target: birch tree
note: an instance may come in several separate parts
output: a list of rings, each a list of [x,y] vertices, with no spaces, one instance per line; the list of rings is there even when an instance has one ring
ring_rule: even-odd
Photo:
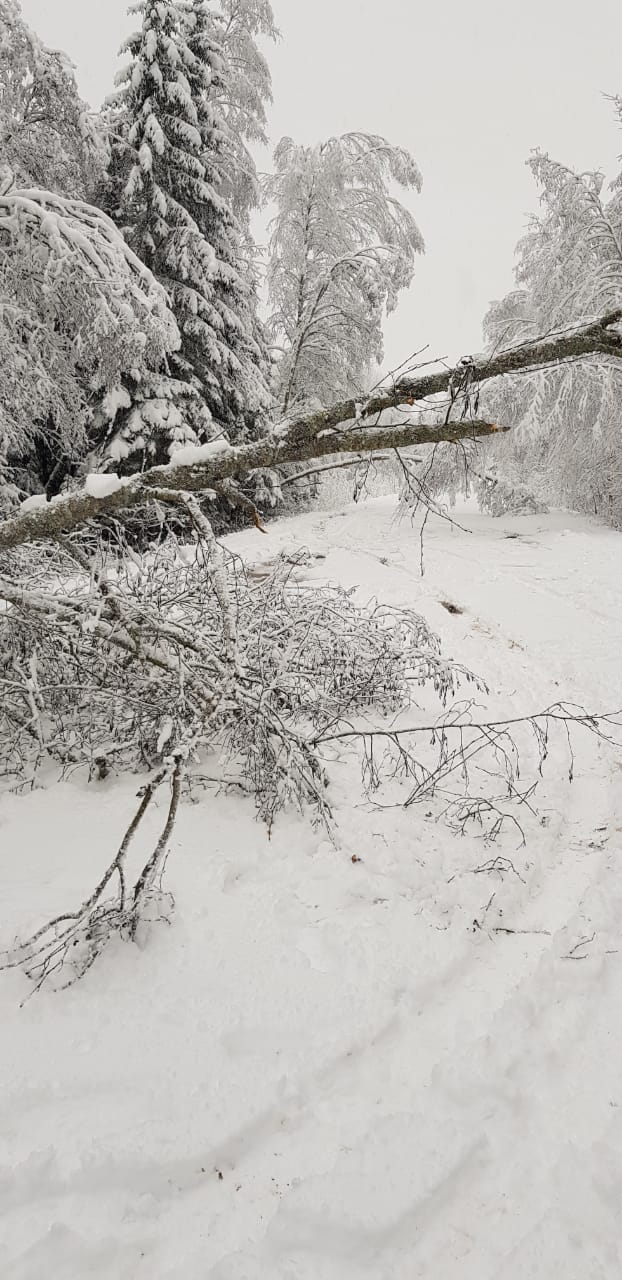
[[[500,414],[513,429],[510,440],[496,454],[494,464],[484,458],[483,469],[488,474],[478,488],[484,507],[497,502],[500,486],[512,501],[512,493],[525,484],[542,499],[601,515],[618,525],[622,525],[622,454],[619,440],[622,392],[618,362],[603,354],[595,354],[588,360],[562,367],[537,370],[517,383],[498,384],[485,396],[485,411]],[[602,173],[578,173],[536,151],[528,163],[541,192],[542,213],[534,217],[517,250],[516,290],[491,306],[484,324],[488,350],[497,351],[539,333],[553,332],[619,306],[622,301],[622,192],[620,179],[607,192]]]
[[[15,185],[47,189],[73,197],[84,198],[91,193],[99,178],[105,161],[105,145],[94,115],[79,96],[72,65],[63,52],[48,49],[24,21],[17,0],[0,0],[0,158],[5,184],[10,174]]]
[[[311,148],[298,145],[284,137],[274,152],[275,173],[264,181],[264,197],[277,206],[271,229],[267,275],[270,307],[269,332],[279,355],[277,381],[278,400],[283,413],[316,397],[324,406],[363,389],[371,365],[382,358],[382,316],[395,307],[400,291],[412,283],[415,255],[423,250],[423,242],[411,212],[389,191],[392,183],[406,191],[422,187],[420,173],[411,155],[376,135],[350,133]]]

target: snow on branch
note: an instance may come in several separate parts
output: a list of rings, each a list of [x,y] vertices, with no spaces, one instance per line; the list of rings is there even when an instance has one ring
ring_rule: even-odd
[[[206,516],[195,516],[196,543],[179,545],[172,538],[140,556],[120,539],[64,538],[43,557],[26,549],[8,555],[0,590],[0,776],[12,789],[30,785],[51,762],[65,773],[81,768],[101,779],[114,770],[147,769],[150,776],[125,837],[93,889],[77,909],[59,915],[0,955],[0,968],[19,967],[37,988],[68,985],[82,977],[113,937],[137,942],[155,921],[169,920],[174,903],[161,881],[183,787],[197,786],[203,761],[211,756],[220,785],[249,792],[269,829],[280,811],[293,803],[332,832],[329,764],[349,742],[361,758],[364,793],[373,804],[383,797],[404,807],[433,797],[452,828],[493,841],[509,826],[524,839],[523,822],[537,815],[532,798],[552,743],[552,729],[560,729],[570,781],[574,771],[573,732],[582,729],[617,748],[621,745],[622,714],[595,714],[564,702],[532,714],[503,719],[475,715],[475,702],[456,699],[465,684],[485,693],[486,685],[469,671],[444,658],[425,620],[412,609],[358,604],[348,590],[300,582],[306,554],[278,559],[259,580],[215,541]],[[166,821],[150,856],[130,859],[128,851],[151,800],[162,783],[172,788]],[[181,503],[195,517],[194,500],[182,495]]]
[[[251,793],[259,816],[271,827],[280,811],[293,804],[333,831],[329,768],[336,752],[351,743],[362,760],[363,793],[375,804],[381,791],[403,807],[434,796],[456,831],[476,830],[488,842],[510,825],[524,838],[525,816],[536,815],[532,797],[549,750],[552,728],[561,730],[571,780],[574,770],[572,733],[580,728],[619,748],[622,715],[593,714],[563,702],[531,715],[495,720],[474,714],[475,702],[456,700],[465,684],[486,694],[485,682],[441,654],[439,640],[413,609],[360,604],[343,588],[300,582],[305,553],[277,559],[259,580],[219,543],[194,494],[158,484],[145,490],[156,502],[182,506],[194,529],[194,542],[181,545],[172,536],[141,554],[126,542],[118,525],[98,536],[86,528],[73,538],[59,531],[43,552],[25,546],[5,553],[0,588],[0,779],[12,789],[32,785],[51,763],[64,774],[80,768],[101,779],[113,770],[148,770],[150,780],[120,848],[80,907],[53,919],[0,956],[0,968],[19,967],[35,985],[66,986],[84,975],[113,936],[135,942],[154,921],[168,920],[174,903],[161,882],[180,797],[207,756],[213,760],[220,785]],[[172,789],[166,822],[150,856],[130,865],[127,852],[156,788],[167,781]],[[110,476],[88,483],[88,502],[108,501],[137,483],[111,485]],[[222,466],[232,449],[211,445],[185,469]]]
[[[443,816],[460,835],[474,830],[487,842],[495,841],[505,826],[511,826],[519,833],[521,845],[527,843],[520,819],[521,812],[537,816],[532,800],[552,748],[554,731],[559,730],[566,758],[568,780],[572,783],[575,771],[574,737],[582,731],[618,749],[622,744],[622,710],[594,713],[575,703],[559,702],[534,712],[512,717],[489,719],[474,715],[473,701],[456,701],[435,720],[422,719],[418,724],[398,722],[389,727],[351,724],[332,728],[327,735],[313,739],[317,749],[330,745],[355,748],[361,753],[363,787],[370,800],[396,782],[409,789],[401,802],[405,808],[434,797],[443,801]],[[498,790],[496,795],[491,785],[493,778]]]
[[[112,222],[101,210],[86,202],[61,196],[49,191],[33,189],[14,189],[0,196],[0,236],[8,236],[12,243],[20,247],[33,232],[39,240],[47,245],[51,261],[48,271],[51,275],[59,270],[59,262],[73,257],[73,266],[101,292],[103,297],[112,295],[122,296],[130,280],[132,285],[133,300],[144,307],[147,302],[157,312],[162,323],[172,324],[168,310],[165,292],[156,282],[151,273],[123,239]]]

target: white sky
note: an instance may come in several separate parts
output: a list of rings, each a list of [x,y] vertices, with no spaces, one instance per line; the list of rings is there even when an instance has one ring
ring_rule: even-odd
[[[622,136],[604,94],[622,92],[622,5],[619,0],[598,0],[593,6],[570,0],[420,0],[272,0],[283,40],[269,54],[275,88],[269,128],[274,142],[286,133],[306,143],[354,128],[377,132],[410,149],[424,172],[424,193],[411,201],[428,247],[411,289],[386,328],[387,365],[391,367],[428,342],[433,355],[457,357],[481,346],[481,320],[489,301],[511,288],[514,246],[536,201],[524,160],[535,145],[577,168],[600,168],[613,176]],[[82,95],[95,106],[110,91],[119,44],[137,21],[126,16],[126,0],[22,0],[24,15],[49,45],[63,48],[75,62]]]

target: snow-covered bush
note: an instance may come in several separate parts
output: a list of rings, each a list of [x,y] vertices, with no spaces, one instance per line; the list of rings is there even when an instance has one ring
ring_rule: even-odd
[[[548,510],[547,505],[538,499],[528,487],[519,483],[513,485],[492,473],[476,476],[474,485],[475,493],[481,510],[495,517],[508,515],[541,514]]]

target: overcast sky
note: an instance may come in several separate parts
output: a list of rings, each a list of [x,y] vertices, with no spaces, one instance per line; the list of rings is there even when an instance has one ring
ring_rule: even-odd
[[[622,145],[622,135],[604,94],[622,93],[622,5],[619,0],[600,0],[592,5],[563,0],[449,0],[443,3],[411,0],[272,0],[282,39],[269,53],[275,87],[270,129],[273,142],[286,133],[305,143],[355,128],[381,133],[412,151],[424,174],[424,193],[411,201],[428,247],[410,292],[387,325],[387,365],[391,367],[428,342],[433,354],[455,357],[480,348],[482,317],[489,301],[511,288],[514,247],[536,202],[524,160],[535,145],[577,168],[600,168],[612,176]],[[127,0],[22,0],[24,15],[48,44],[65,49],[75,63],[82,95],[96,106],[110,90],[119,44],[137,20],[126,17]]]

